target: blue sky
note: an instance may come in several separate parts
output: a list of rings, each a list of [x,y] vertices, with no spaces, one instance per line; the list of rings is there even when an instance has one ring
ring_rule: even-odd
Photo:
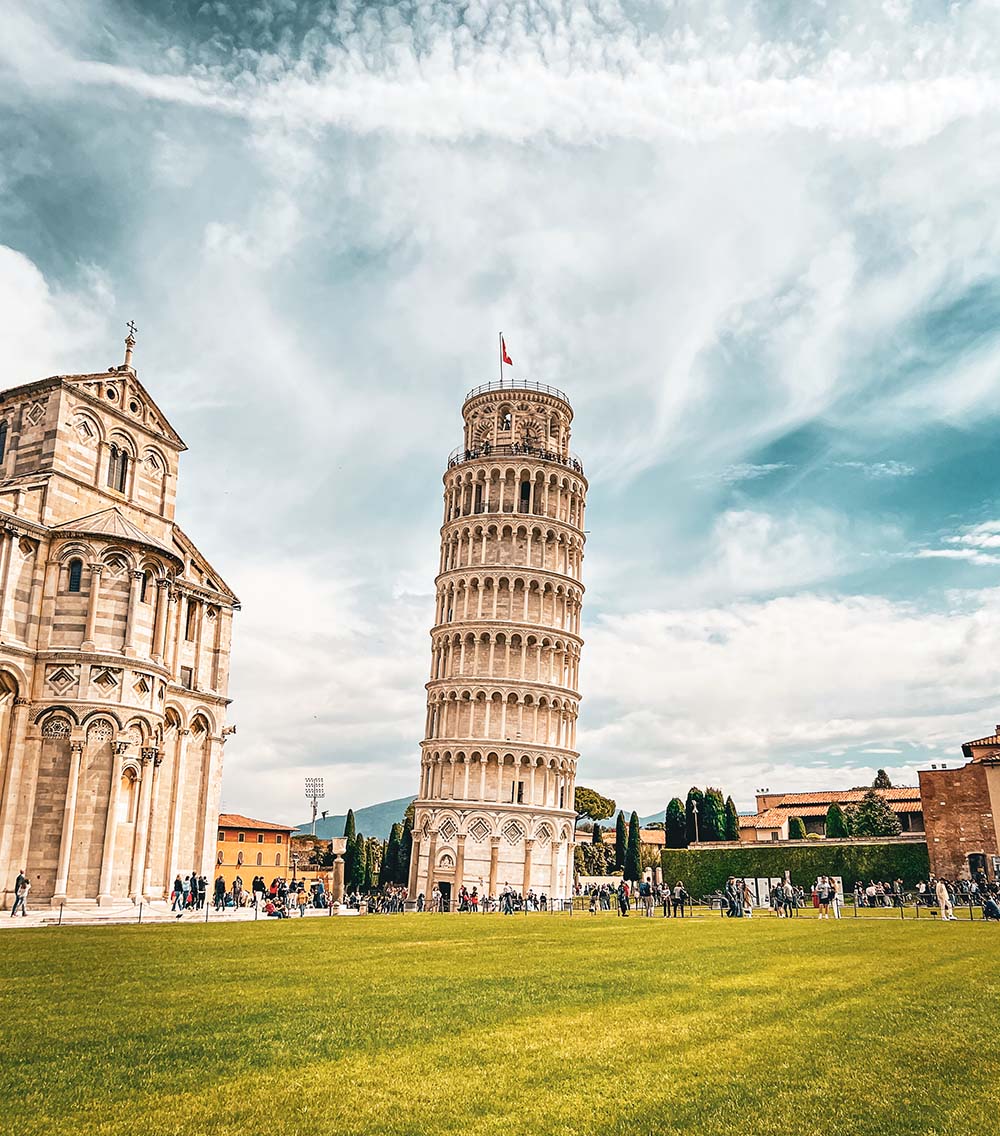
[[[299,820],[302,776],[324,774],[332,811],[403,795],[416,787],[444,460],[460,437],[462,395],[495,374],[496,329],[504,328],[517,375],[567,389],[576,409],[574,444],[591,477],[580,778],[647,814],[692,784],[721,783],[746,808],[756,788],[850,787],[884,766],[902,781],[992,728],[998,716],[1000,601],[1000,381],[1000,11],[993,2],[685,3],[208,3],[13,2],[0,41],[0,315],[7,383],[116,361],[125,320],[139,323],[139,373],[186,440],[178,518],[240,595],[231,690],[238,733],[226,748],[225,807]]]

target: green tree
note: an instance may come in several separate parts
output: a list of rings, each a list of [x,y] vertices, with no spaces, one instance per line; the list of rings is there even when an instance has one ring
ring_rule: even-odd
[[[805,840],[807,835],[804,822],[801,817],[794,816],[789,819],[788,826],[789,840]]]
[[[828,808],[825,824],[825,835],[829,838],[846,838],[850,836],[847,818],[842,807],[834,801]]]
[[[728,841],[735,841],[739,840],[739,816],[738,811],[732,797],[730,796],[726,798],[725,807],[725,839]]]
[[[402,833],[402,823],[396,823],[392,825],[380,867],[378,879],[380,888],[385,888],[398,883],[399,873],[399,856]]]
[[[595,823],[592,832],[592,839],[591,843],[595,845],[603,845],[603,830],[599,824]]]
[[[704,802],[704,795],[698,787],[692,787],[688,793],[685,807],[686,829],[686,840],[688,844],[692,843],[701,836],[701,814]],[[698,815],[696,824],[695,811],[696,805]]]
[[[685,805],[679,798],[675,797],[669,802],[665,814],[665,843],[668,848],[682,848],[687,846],[685,814]]]
[[[619,811],[616,821],[615,858],[614,862],[615,870],[624,870],[627,843],[626,824],[623,811]]]
[[[642,872],[641,843],[639,821],[637,813],[633,810],[628,825],[627,845],[624,866],[624,878],[631,881],[637,881],[641,879]]]
[[[699,826],[701,840],[713,842],[724,839],[725,828],[725,805],[721,790],[709,787],[705,791]]]
[[[900,834],[901,826],[898,818],[882,795],[873,787],[867,791],[852,817],[852,835],[862,837],[896,836]]]
[[[890,779],[885,770],[880,768],[871,786],[877,789],[888,789],[893,787]]]
[[[356,823],[353,809],[349,809],[345,819],[344,838],[350,842],[356,837]]]
[[[609,817],[615,812],[616,804],[614,800],[605,797],[588,787],[584,786],[576,786],[574,794],[574,805],[578,820],[587,818],[595,822]]]
[[[345,852],[345,886],[351,891],[360,891],[364,884],[365,870],[365,847],[364,838],[360,833],[348,841]]]
[[[412,834],[412,822],[403,825],[397,863],[398,867],[397,883],[403,886],[408,886],[413,845]]]

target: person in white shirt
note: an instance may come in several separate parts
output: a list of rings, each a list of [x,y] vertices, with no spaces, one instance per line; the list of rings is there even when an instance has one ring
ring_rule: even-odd
[[[944,880],[938,879],[935,888],[935,893],[939,907],[942,921],[952,921],[956,920],[952,900],[947,885]]]

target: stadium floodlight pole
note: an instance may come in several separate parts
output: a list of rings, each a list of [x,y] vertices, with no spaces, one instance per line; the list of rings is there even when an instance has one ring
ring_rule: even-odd
[[[306,799],[310,801],[312,806],[312,834],[315,838],[316,832],[317,801],[325,797],[324,780],[322,777],[307,777],[305,780],[305,793]]]
[[[698,822],[698,810],[696,800],[692,800],[692,810],[694,823],[695,839],[694,843],[699,843]]]

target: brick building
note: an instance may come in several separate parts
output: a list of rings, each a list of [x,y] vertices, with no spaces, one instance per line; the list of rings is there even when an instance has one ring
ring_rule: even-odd
[[[1000,736],[999,724],[994,734],[963,744],[962,751],[968,762],[952,770],[944,766],[918,772],[932,873],[949,879],[969,877],[981,868],[993,879],[1000,878]]]

